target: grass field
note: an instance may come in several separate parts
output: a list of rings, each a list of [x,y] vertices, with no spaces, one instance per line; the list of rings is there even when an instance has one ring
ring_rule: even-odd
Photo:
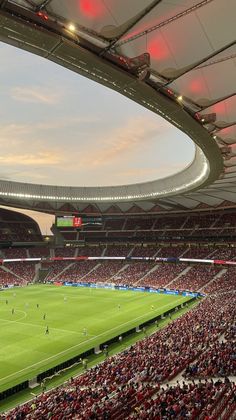
[[[158,294],[83,288],[63,287],[58,287],[47,285],[40,285],[23,288],[0,291],[0,322],[1,336],[0,359],[0,392],[24,380],[29,379],[49,368],[128,330],[133,327],[190,299],[177,296]],[[47,325],[49,329],[49,334],[45,334]],[[86,336],[83,330],[86,329]]]

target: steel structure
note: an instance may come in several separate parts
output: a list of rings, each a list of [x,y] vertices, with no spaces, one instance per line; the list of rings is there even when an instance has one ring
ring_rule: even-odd
[[[108,87],[124,95],[161,116],[188,135],[196,145],[195,158],[187,168],[173,176],[149,182],[111,187],[63,187],[0,181],[0,203],[7,205],[56,213],[77,211],[90,213],[147,212],[157,209],[165,211],[204,208],[214,208],[228,205],[234,207],[236,202],[236,111],[235,80],[236,51],[235,0],[181,0],[66,0],[0,0],[0,40],[41,56]]]

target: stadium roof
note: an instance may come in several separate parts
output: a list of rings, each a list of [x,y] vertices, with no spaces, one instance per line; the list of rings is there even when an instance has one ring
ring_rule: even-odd
[[[115,90],[160,115],[188,135],[196,144],[195,160],[185,170],[173,176],[160,180],[138,184],[109,187],[73,187],[45,186],[0,180],[0,204],[53,212],[65,211],[96,212],[129,212],[177,210],[235,206],[236,200],[236,104],[235,85],[236,49],[235,0],[152,0],[0,0],[0,40],[46,58]]]

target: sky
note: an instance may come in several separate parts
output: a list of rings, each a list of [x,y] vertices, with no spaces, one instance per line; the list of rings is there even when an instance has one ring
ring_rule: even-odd
[[[49,61],[0,42],[0,148],[0,179],[43,184],[81,186],[96,186],[127,184],[152,180],[173,174],[182,169],[192,161],[194,153],[194,147],[191,141],[181,132],[160,117],[117,93]],[[42,231],[46,229],[44,224]]]

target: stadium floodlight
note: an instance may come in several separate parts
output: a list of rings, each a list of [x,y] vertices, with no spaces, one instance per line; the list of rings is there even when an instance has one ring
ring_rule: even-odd
[[[76,28],[74,24],[72,23],[71,22],[68,26],[68,30],[72,32],[75,32]]]
[[[216,113],[208,113],[210,114],[206,114],[202,115],[201,120],[201,122],[205,124],[214,123],[216,120]]]

